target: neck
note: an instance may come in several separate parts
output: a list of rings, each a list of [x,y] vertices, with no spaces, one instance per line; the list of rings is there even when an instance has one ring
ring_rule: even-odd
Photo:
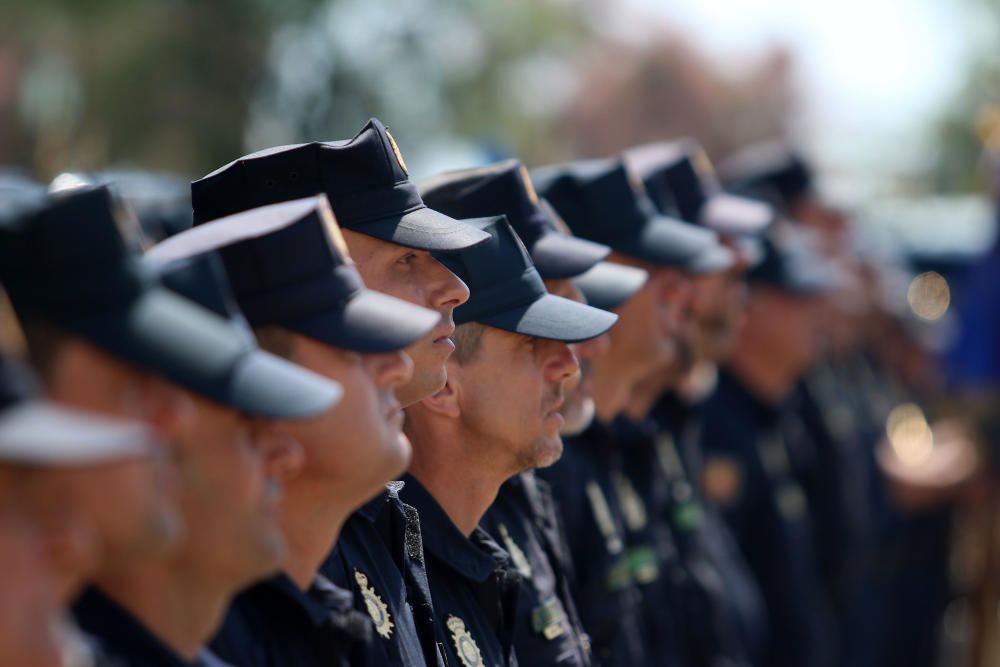
[[[413,445],[413,457],[409,472],[420,482],[442,507],[452,521],[465,536],[470,536],[496,497],[501,485],[517,471],[497,472],[481,458],[476,459],[475,452],[488,451],[486,443],[480,443],[456,433],[449,434],[435,433],[422,429],[419,423],[410,428],[408,419],[408,434]]]
[[[779,363],[768,355],[752,349],[744,349],[737,352],[730,361],[729,368],[746,386],[750,391],[760,399],[769,404],[776,405],[784,401],[793,387],[799,375],[795,370]]]
[[[151,565],[137,565],[101,574],[95,577],[94,584],[105,594],[131,613],[153,634],[182,658],[192,661],[218,628],[234,588],[208,573],[194,572],[189,568],[174,567],[169,563],[156,563]]]
[[[625,409],[630,398],[630,393],[635,380],[627,375],[617,372],[615,365],[606,365],[599,363],[604,360],[598,359],[593,362],[592,371],[593,401],[594,400],[596,418],[601,422],[609,423]]]
[[[302,591],[308,589],[320,567],[330,553],[346,520],[359,503],[339,499],[318,503],[315,494],[308,489],[309,482],[305,481],[287,485],[282,512],[281,527],[287,543],[287,553],[283,570]]]

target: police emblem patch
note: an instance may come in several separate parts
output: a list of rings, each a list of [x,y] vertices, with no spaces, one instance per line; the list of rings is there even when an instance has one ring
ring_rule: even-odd
[[[354,576],[358,585],[368,613],[372,620],[376,632],[382,637],[387,639],[391,636],[394,626],[387,605],[369,584],[367,575],[355,569]]]
[[[484,667],[481,652],[473,638],[466,628],[464,621],[454,615],[450,615],[446,621],[446,625],[451,632],[458,656],[465,667]]]
[[[408,170],[400,150],[394,138],[387,128],[386,130],[386,135],[389,141],[399,165],[404,173],[408,175]]]

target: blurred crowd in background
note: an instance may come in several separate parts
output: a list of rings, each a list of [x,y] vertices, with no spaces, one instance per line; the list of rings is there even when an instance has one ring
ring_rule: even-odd
[[[1000,660],[1000,313],[1000,65],[994,46],[1000,31],[1000,2],[964,0],[945,10],[930,1],[847,3],[836,23],[824,20],[828,9],[803,3],[708,2],[700,10],[647,0],[321,0],[1,1],[0,6],[0,179],[28,179],[60,188],[80,182],[116,182],[151,236],[163,238],[191,224],[189,183],[237,156],[276,144],[349,137],[372,115],[389,123],[414,177],[516,157],[529,166],[611,154],[648,142],[694,136],[718,166],[748,145],[777,139],[801,158],[807,184],[798,192],[771,192],[772,205],[816,231],[826,255],[850,264],[860,304],[845,303],[825,363],[847,395],[826,429],[863,432],[885,480],[891,509],[878,518],[886,589],[898,593],[886,615],[907,617],[891,640],[898,654],[880,664],[988,665]],[[2,352],[18,355],[24,347],[9,317],[0,320]],[[862,84],[851,87],[828,70],[841,49]],[[878,389],[867,395],[865,374],[868,362],[879,368]],[[725,36],[739,32],[741,20],[747,36],[727,49]]]

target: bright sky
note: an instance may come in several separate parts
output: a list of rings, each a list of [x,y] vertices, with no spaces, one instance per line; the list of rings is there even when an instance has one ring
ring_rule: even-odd
[[[917,140],[921,131],[960,86],[971,51],[990,36],[976,19],[972,0],[677,0],[628,0],[663,14],[672,24],[686,30],[705,51],[722,64],[731,63],[737,73],[741,61],[776,43],[790,47],[797,59],[799,80],[809,108],[801,132],[829,161],[868,161],[887,166],[897,160],[919,159],[922,147]],[[911,153],[894,155],[901,146]]]

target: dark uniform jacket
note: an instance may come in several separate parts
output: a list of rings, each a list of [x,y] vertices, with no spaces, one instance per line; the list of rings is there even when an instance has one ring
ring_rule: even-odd
[[[223,626],[210,645],[217,655],[239,667],[328,667],[348,664],[347,658],[356,641],[370,641],[371,625],[369,618],[353,609],[353,597],[350,592],[335,586],[322,575],[317,575],[309,591],[302,591],[283,573],[252,586],[236,597],[225,619]]]
[[[444,667],[443,637],[436,625],[425,565],[419,518],[415,509],[403,503],[398,496],[404,482],[392,482],[384,492],[363,507],[348,519],[333,552],[320,571],[338,586],[353,591],[355,608],[371,616],[374,630],[371,643],[359,643],[351,655],[351,665],[420,667],[425,666]]]
[[[101,667],[227,667],[227,663],[221,661],[206,649],[192,662],[181,657],[143,626],[139,620],[113,600],[95,588],[87,589],[74,606],[74,614],[94,653],[95,663]]]
[[[399,497],[418,511],[425,550],[426,566],[437,623],[445,636],[445,651],[448,664],[454,667],[504,667],[517,664],[512,648],[513,625],[520,577],[510,563],[509,555],[479,526],[468,538],[458,529],[432,495],[413,476],[407,476]]]
[[[650,415],[655,433],[653,446],[643,454],[641,449],[636,452],[630,464],[633,470],[642,465],[652,470],[646,473],[660,490],[653,495],[663,505],[656,513],[669,521],[693,592],[695,609],[699,604],[705,613],[700,616],[682,612],[681,634],[691,664],[720,665],[760,664],[767,639],[767,615],[759,586],[731,532],[715,504],[705,501],[701,484],[703,461],[701,450],[701,406],[685,403],[672,394],[665,394],[655,405]]]
[[[657,656],[648,656],[644,642],[640,595],[633,579],[626,548],[624,522],[614,483],[615,476],[621,473],[621,457],[607,429],[596,422],[581,435],[565,439],[564,455],[552,466],[536,473],[549,483],[564,523],[573,564],[573,594],[584,628],[589,635],[595,660],[603,665],[643,665]]]
[[[761,587],[768,613],[770,633],[764,664],[777,667],[821,667],[831,664],[835,656],[827,601],[823,594],[808,499],[795,475],[790,453],[795,447],[786,443],[782,424],[784,407],[767,404],[757,399],[732,375],[722,371],[717,391],[705,405],[702,437],[705,454],[704,484],[707,496],[719,504]]]
[[[571,568],[564,534],[547,484],[530,471],[512,478],[502,486],[495,501],[480,524],[510,555],[512,562],[522,576],[514,632],[514,650],[520,667],[565,666],[581,667],[590,665],[589,639],[585,634],[572,598],[570,587]]]

